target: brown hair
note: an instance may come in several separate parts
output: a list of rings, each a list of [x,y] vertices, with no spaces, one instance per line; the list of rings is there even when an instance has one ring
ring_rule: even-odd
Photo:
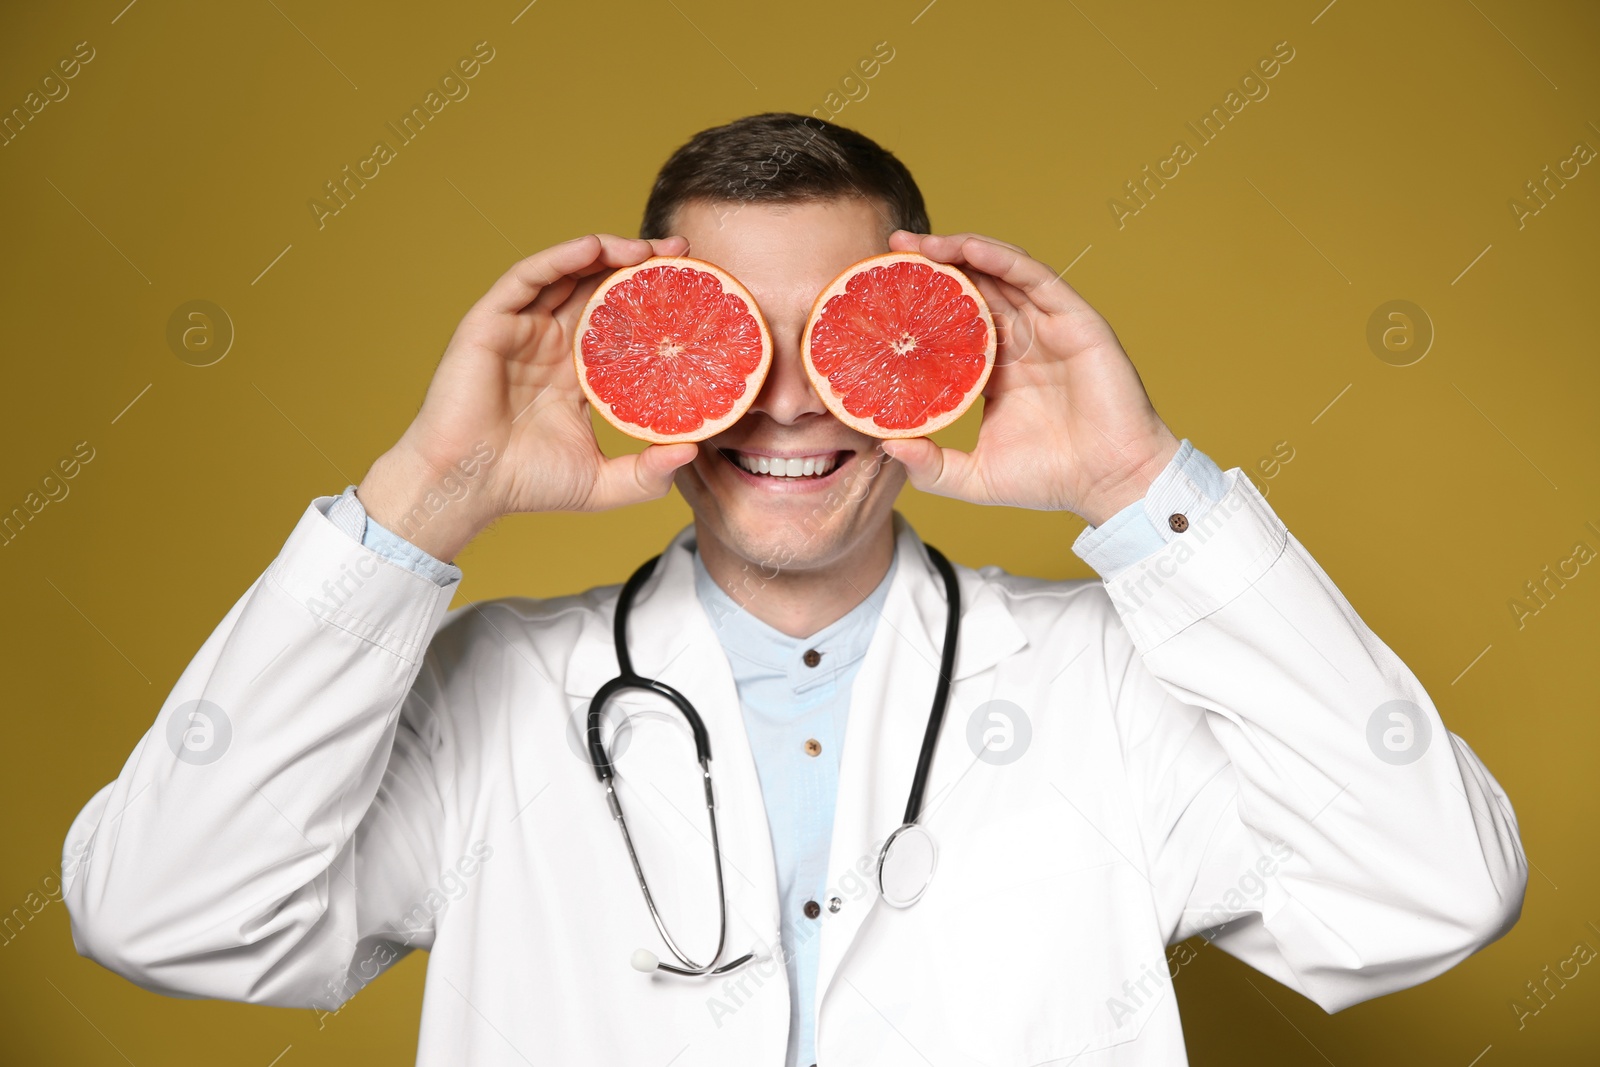
[[[890,152],[854,130],[795,113],[771,112],[746,117],[700,132],[673,153],[659,171],[646,205],[639,236],[648,239],[669,236],[675,210],[688,202],[798,202],[858,196],[883,202],[888,226],[925,234],[930,228],[923,198],[908,169]]]

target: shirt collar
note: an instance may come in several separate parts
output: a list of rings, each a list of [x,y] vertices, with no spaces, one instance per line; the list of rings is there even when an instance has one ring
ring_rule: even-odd
[[[829,678],[864,657],[883,609],[900,558],[897,547],[885,576],[862,602],[840,619],[807,637],[792,637],[767,624],[743,608],[714,581],[696,550],[693,556],[695,589],[714,631],[729,656],[788,677],[798,690]],[[815,650],[822,657],[814,669],[804,663],[806,652]],[[744,673],[735,661],[735,674]]]
[[[637,643],[632,647],[634,667],[646,677],[659,677],[672,685],[689,686],[691,678],[720,685],[730,664],[694,589],[695,527],[690,523],[673,536],[652,576],[641,585],[631,629]],[[897,567],[883,606],[884,626],[893,628],[893,639],[878,642],[884,656],[901,645],[932,674],[939,662],[941,636],[948,616],[941,582],[917,533],[898,511],[894,513]],[[952,680],[957,682],[991,668],[1029,644],[1009,605],[1014,598],[1025,601],[1038,594],[1033,581],[1002,583],[998,567],[975,571],[957,564],[962,606],[961,628]],[[588,701],[617,672],[612,611],[621,585],[591,591],[592,605],[563,607],[556,614],[577,613],[580,631],[568,654],[562,684],[568,695]],[[708,728],[717,733],[716,719],[727,728],[714,710],[707,710]],[[1079,595],[1089,583],[1081,583],[1070,595]],[[874,653],[869,653],[862,667],[870,667]]]

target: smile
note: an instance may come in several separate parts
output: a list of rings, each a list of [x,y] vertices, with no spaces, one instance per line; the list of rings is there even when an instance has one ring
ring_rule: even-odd
[[[763,475],[775,478],[793,478],[822,477],[832,472],[847,453],[837,451],[801,456],[771,456],[728,449],[723,449],[722,454],[741,469],[753,475]]]

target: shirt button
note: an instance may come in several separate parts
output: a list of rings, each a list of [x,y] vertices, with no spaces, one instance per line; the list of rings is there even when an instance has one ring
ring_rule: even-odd
[[[820,652],[814,649],[809,649],[803,654],[802,659],[804,663],[807,667],[814,668],[819,665],[822,655]]]
[[[803,911],[806,917],[812,919],[816,919],[819,915],[821,910],[819,904],[813,900],[807,900],[803,906]]]
[[[1181,533],[1187,530],[1189,526],[1189,521],[1185,515],[1181,513],[1174,513],[1168,517],[1168,525],[1174,532]]]
[[[807,739],[804,745],[805,752],[810,756],[814,757],[819,755],[822,750],[821,743],[815,739]]]
[[[831,913],[836,913],[840,911],[843,903],[840,897],[831,897],[828,903],[828,908]]]

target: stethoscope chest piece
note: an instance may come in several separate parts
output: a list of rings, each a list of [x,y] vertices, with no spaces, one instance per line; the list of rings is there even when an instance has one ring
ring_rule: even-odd
[[[931,834],[917,823],[906,823],[895,830],[888,838],[880,853],[877,872],[881,896],[885,903],[897,908],[906,908],[916,903],[922,896],[931,882],[937,862],[937,847]]]

